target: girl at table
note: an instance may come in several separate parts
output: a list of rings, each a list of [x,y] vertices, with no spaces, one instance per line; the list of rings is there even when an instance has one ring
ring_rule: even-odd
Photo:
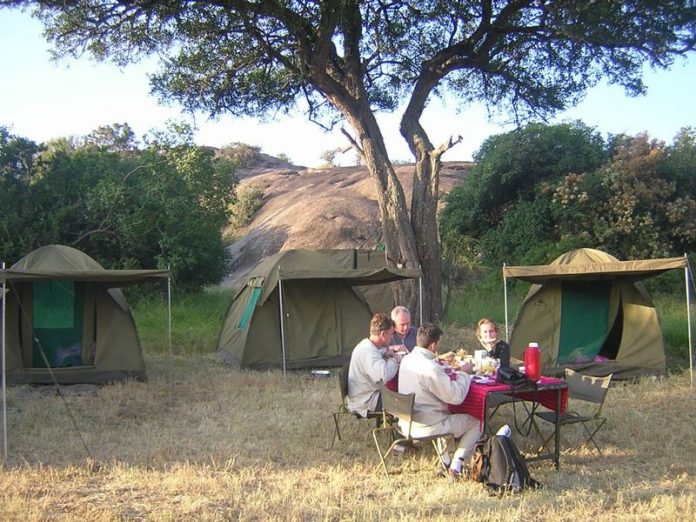
[[[488,356],[500,360],[500,367],[510,367],[510,347],[506,342],[498,338],[497,324],[492,320],[484,317],[478,321],[476,331],[476,336],[483,348],[487,349]]]

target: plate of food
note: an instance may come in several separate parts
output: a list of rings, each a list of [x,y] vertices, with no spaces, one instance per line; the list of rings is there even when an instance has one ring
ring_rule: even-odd
[[[492,384],[496,383],[496,380],[490,376],[484,375],[475,375],[471,377],[473,381],[479,384]]]
[[[450,351],[437,355],[440,363],[453,369],[458,370],[467,362],[472,362],[473,357],[467,353],[467,351],[463,349],[459,349],[458,351]]]

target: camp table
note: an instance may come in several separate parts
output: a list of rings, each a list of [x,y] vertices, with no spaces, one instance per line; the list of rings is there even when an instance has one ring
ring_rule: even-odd
[[[485,384],[476,382],[472,380],[466,398],[460,405],[449,405],[449,412],[454,413],[464,413],[474,416],[481,421],[483,434],[487,430],[491,405],[497,404],[495,397],[510,400],[512,388],[509,384],[502,384],[495,382]],[[514,395],[514,401],[535,401],[547,408],[554,410],[560,419],[560,414],[566,411],[568,399],[568,390],[566,380],[542,376],[538,382],[536,392],[521,392]],[[535,455],[527,458],[527,462],[548,459],[553,459],[556,469],[560,469],[560,424],[556,423],[554,430],[554,443],[553,452]],[[387,388],[398,391],[398,376],[386,384]]]

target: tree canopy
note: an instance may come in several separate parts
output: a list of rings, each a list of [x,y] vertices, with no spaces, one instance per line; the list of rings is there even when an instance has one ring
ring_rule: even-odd
[[[182,286],[193,287],[218,283],[227,272],[227,255],[221,232],[227,223],[236,181],[232,162],[216,158],[214,150],[192,145],[190,129],[177,127],[150,135],[144,144],[137,142],[128,124],[100,127],[86,138],[58,139],[41,146],[0,128],[0,201],[3,209],[3,219],[0,223],[0,254],[3,260],[13,262],[37,247],[49,244],[66,244],[83,250],[108,268],[171,268],[175,281]]]
[[[153,92],[165,101],[178,101],[189,110],[265,117],[298,106],[306,110],[310,118],[327,126],[344,120],[352,131],[345,134],[360,153],[375,182],[388,257],[409,267],[422,266],[427,292],[424,317],[437,318],[440,306],[440,259],[436,215],[440,156],[460,140],[455,137],[440,145],[433,144],[419,120],[432,97],[447,91],[464,103],[482,100],[492,109],[518,122],[551,114],[574,103],[602,78],[625,87],[629,94],[641,94],[645,89],[641,79],[643,64],[667,68],[677,56],[692,51],[696,37],[696,10],[690,1],[610,0],[591,2],[584,0],[415,0],[383,2],[379,0],[253,0],[170,2],[95,0],[62,3],[51,0],[0,0],[0,5],[34,7],[59,55],[77,55],[85,52],[123,65],[149,53],[161,57],[162,70],[152,78]],[[374,113],[403,107],[400,131],[415,159],[414,182],[409,206],[390,160]]]
[[[465,238],[476,247],[475,253],[484,264],[498,268],[503,264],[545,264],[567,250],[582,247],[600,248],[622,259],[676,256],[696,251],[696,188],[693,181],[696,174],[696,163],[690,161],[696,152],[696,134],[692,128],[681,129],[672,146],[649,138],[647,134],[613,136],[606,142],[582,123],[551,126],[532,124],[524,128],[489,138],[479,152],[477,165],[472,168],[468,182],[447,195],[441,222],[445,241],[456,247]]]

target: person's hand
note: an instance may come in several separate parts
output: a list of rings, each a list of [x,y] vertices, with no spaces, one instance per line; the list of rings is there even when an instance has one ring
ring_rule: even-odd
[[[405,354],[404,352],[397,352],[394,354],[394,358],[398,365],[399,364],[400,364]]]
[[[396,353],[393,346],[390,346],[386,349],[385,354],[385,358],[387,359],[394,358],[396,354]]]
[[[399,344],[401,345],[393,345],[390,347],[394,352],[396,354],[400,353],[404,355],[409,352],[408,351],[404,344]]]

